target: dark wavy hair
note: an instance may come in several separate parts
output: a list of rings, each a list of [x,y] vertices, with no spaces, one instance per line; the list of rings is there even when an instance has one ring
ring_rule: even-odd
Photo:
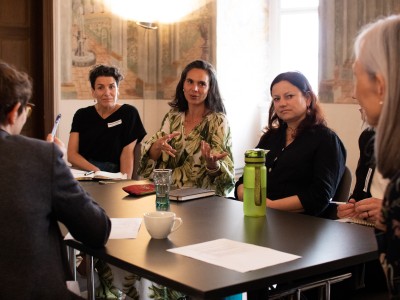
[[[309,107],[308,105],[306,116],[304,120],[302,120],[297,129],[295,136],[300,135],[303,131],[311,128],[318,125],[326,126],[326,121],[323,115],[322,110],[318,102],[317,96],[315,95],[309,82],[305,76],[301,73],[297,71],[287,72],[282,73],[275,77],[270,86],[270,93],[272,97],[272,90],[274,85],[282,81],[287,81],[298,88],[301,92],[303,96],[311,100]],[[274,108],[274,102],[272,101],[270,106],[268,124],[265,128],[266,133],[276,130],[286,123],[278,117]]]
[[[119,86],[119,82],[123,80],[125,78],[124,77],[120,72],[118,68],[112,66],[108,66],[100,64],[101,65],[96,65],[90,70],[89,75],[89,79],[91,86],[94,91],[95,87],[95,82],[98,77],[103,76],[108,77],[112,77],[115,79],[117,86]]]
[[[184,95],[183,88],[188,72],[193,69],[200,69],[204,70],[208,73],[209,79],[209,90],[205,102],[207,108],[214,112],[219,112],[226,113],[225,109],[219,89],[215,70],[211,64],[206,61],[202,60],[195,60],[187,65],[182,72],[180,79],[177,85],[174,99],[169,103],[170,106],[179,110],[180,112],[187,111],[188,107],[188,103]]]
[[[24,108],[29,101],[32,95],[32,81],[28,74],[24,72],[20,72],[12,66],[3,61],[0,61],[0,123],[5,125],[7,115],[19,101],[21,104],[17,114],[21,114]]]

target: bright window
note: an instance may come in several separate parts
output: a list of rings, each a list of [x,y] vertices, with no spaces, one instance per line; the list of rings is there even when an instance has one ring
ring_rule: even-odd
[[[297,70],[303,73],[309,80],[315,92],[318,93],[318,47],[319,33],[318,4],[319,0],[280,0],[280,18],[279,22],[280,32],[280,55],[279,72]]]

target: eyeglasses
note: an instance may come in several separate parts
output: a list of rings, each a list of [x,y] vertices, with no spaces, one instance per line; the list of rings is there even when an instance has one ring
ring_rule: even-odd
[[[32,103],[30,103],[28,102],[25,107],[26,109],[26,115],[28,119],[31,116],[33,108],[35,105]]]

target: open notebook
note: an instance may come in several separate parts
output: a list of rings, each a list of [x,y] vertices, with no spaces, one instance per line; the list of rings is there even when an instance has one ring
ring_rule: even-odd
[[[72,174],[76,180],[118,180],[127,179],[127,174],[122,174],[121,172],[115,173],[108,172],[102,171],[91,172],[79,170],[71,168],[71,170],[70,168]]]
[[[183,188],[179,189],[175,189],[170,191],[169,195],[169,199],[172,201],[184,201],[202,198],[215,195],[215,191],[214,190],[199,188]]]
[[[375,227],[375,223],[374,223],[364,220],[356,218],[341,218],[343,219],[338,219],[335,221],[346,223],[350,223],[357,224],[370,227]]]

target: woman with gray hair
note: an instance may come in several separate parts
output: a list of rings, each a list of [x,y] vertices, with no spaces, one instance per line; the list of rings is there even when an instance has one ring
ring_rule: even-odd
[[[400,297],[400,153],[399,149],[400,141],[400,124],[398,117],[400,109],[400,16],[390,16],[370,24],[363,28],[355,42],[355,61],[353,65],[353,71],[355,78],[355,96],[364,110],[368,124],[376,128],[375,152],[377,167],[384,178],[388,178],[390,182],[385,193],[380,219],[377,225],[379,229],[376,233],[381,263],[386,275],[390,296],[397,299]]]

